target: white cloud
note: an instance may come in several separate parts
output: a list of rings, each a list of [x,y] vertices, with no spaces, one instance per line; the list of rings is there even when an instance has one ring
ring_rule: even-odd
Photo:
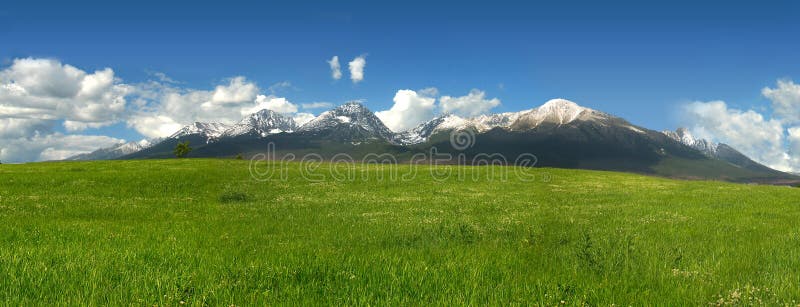
[[[362,55],[355,58],[351,61],[348,64],[352,82],[356,83],[360,82],[364,80],[364,70],[366,63],[365,56]]]
[[[37,134],[30,137],[17,138],[11,139],[2,139],[3,145],[0,149],[0,159],[4,162],[20,162],[35,161],[60,160],[77,154],[90,152],[103,147],[108,147],[125,141],[124,140],[105,136],[75,135],[66,135],[59,133],[47,135],[41,135]]]
[[[52,59],[23,58],[14,60],[10,67],[0,71],[0,117],[57,120],[69,121],[68,129],[77,130],[108,125],[120,120],[124,115],[126,104],[125,96],[131,91],[130,86],[117,82],[113,70],[107,68],[90,73]]]
[[[339,80],[342,76],[341,69],[338,56],[333,56],[327,63],[329,64],[331,71],[331,77],[335,80]]]
[[[215,89],[211,100],[205,103],[208,104],[240,104],[250,102],[254,100],[259,92],[259,88],[253,83],[247,81],[245,77],[239,76],[230,79],[229,84],[225,85],[218,85]]]
[[[789,147],[789,154],[792,160],[792,165],[794,165],[794,172],[800,171],[800,127],[793,127],[788,129],[788,138],[787,136]]]
[[[110,125],[114,123],[114,121],[100,122],[90,122],[74,121],[66,120],[62,123],[66,130],[70,132],[81,131],[91,128],[98,128]]]
[[[296,113],[293,118],[297,125],[300,126],[314,119],[316,116],[310,113]]]
[[[154,82],[135,86],[138,107],[127,120],[127,125],[148,138],[169,136],[183,126],[197,121],[204,122],[219,122],[229,124],[238,122],[247,111],[257,108],[260,104],[267,103],[264,99],[258,100],[260,89],[256,84],[240,76],[229,78],[226,84],[217,85],[213,91],[179,88],[172,85]]]
[[[263,109],[268,109],[291,116],[303,121],[314,115],[308,113],[297,113],[298,106],[281,97],[261,94],[261,89],[254,83],[241,76],[231,78],[209,90],[184,88],[181,84],[161,73],[149,73],[156,79],[140,84],[125,84],[115,76],[112,69],[106,68],[90,73],[55,60],[26,58],[14,60],[10,66],[0,70],[0,150],[2,159],[10,161],[29,161],[58,158],[68,154],[86,152],[99,148],[98,144],[108,146],[119,139],[102,136],[92,136],[56,133],[54,127],[60,124],[69,132],[101,127],[122,122],[146,137],[164,137],[172,134],[183,126],[196,121],[232,124],[239,121],[245,115]],[[271,92],[292,86],[285,80],[270,87]]]
[[[143,113],[135,115],[128,119],[127,125],[148,138],[161,137],[166,137],[171,135],[183,127],[185,125],[177,122],[170,117],[165,115]]]
[[[429,97],[411,90],[398,90],[393,100],[394,104],[389,110],[381,111],[375,113],[387,127],[394,131],[402,131],[412,128],[425,121],[430,119],[434,116],[435,98]],[[423,92],[432,93],[429,90]]]
[[[167,84],[155,83],[150,83],[137,86],[137,97],[144,102],[136,100],[135,104],[143,106],[128,119],[128,125],[146,137],[167,137],[184,126],[196,121],[205,122],[219,122],[227,124],[238,122],[242,117],[259,111],[263,109],[268,109],[292,117],[298,116],[298,106],[285,98],[272,95],[259,94],[260,90],[256,84],[248,81],[243,77],[233,77],[225,84],[216,86],[213,91],[177,88]],[[272,86],[284,87],[291,85],[287,83],[281,83]]]
[[[683,109],[684,120],[688,123],[690,129],[696,136],[727,144],[740,151],[749,157],[772,168],[784,171],[793,171],[797,169],[785,147],[785,131],[781,122],[774,119],[768,119],[753,110],[743,111],[729,108],[724,101],[712,101],[710,102],[696,102],[685,105]]]
[[[445,96],[440,97],[440,104],[443,112],[457,115],[465,117],[472,117],[487,113],[493,108],[501,104],[500,100],[496,98],[488,99],[485,98],[485,92],[473,88],[466,96],[457,97]]]
[[[16,118],[0,118],[0,142],[4,139],[18,138],[30,136],[36,134],[46,134],[51,132],[55,124],[54,121],[36,119]],[[5,145],[0,145],[1,148]]]
[[[764,87],[761,94],[772,101],[773,115],[787,123],[793,123],[800,122],[800,85],[796,84],[791,80],[778,80],[777,84],[777,88]]]
[[[256,105],[251,108],[243,109],[241,113],[243,115],[251,114],[259,111],[265,109],[271,110],[275,112],[285,114],[296,113],[298,110],[298,106],[290,102],[285,98],[272,96],[258,95],[256,99]]]
[[[301,104],[302,108],[307,109],[311,109],[328,108],[332,108],[334,104],[327,102],[315,102],[311,103],[305,103]]]
[[[125,97],[135,90],[116,78],[112,69],[106,68],[90,73],[54,59],[44,59],[24,58],[14,60],[9,67],[0,70],[0,159],[9,162],[17,162],[60,159],[72,154],[91,151],[103,146],[108,146],[122,140],[109,137],[65,134],[54,132],[54,128],[61,123],[69,131],[77,131],[105,126],[124,120],[126,116],[127,102]]]

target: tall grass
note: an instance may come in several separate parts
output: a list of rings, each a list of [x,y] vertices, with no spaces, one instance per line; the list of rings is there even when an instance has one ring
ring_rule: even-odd
[[[657,303],[667,305],[698,305],[725,303],[797,305],[800,293],[800,189],[693,181],[677,181],[619,173],[553,169],[530,169],[531,174],[548,176],[530,182],[487,180],[435,180],[423,169],[412,182],[380,180],[378,175],[369,180],[308,182],[300,177],[297,165],[292,166],[287,180],[251,181],[246,160],[190,160],[126,161],[0,165],[0,305],[168,305],[335,304],[354,305],[447,304],[636,305]]]

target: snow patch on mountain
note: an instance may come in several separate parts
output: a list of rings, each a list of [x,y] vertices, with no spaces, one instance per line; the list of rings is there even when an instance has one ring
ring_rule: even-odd
[[[264,109],[255,113],[249,115],[236,124],[235,124],[224,131],[221,136],[224,137],[234,137],[244,135],[254,135],[264,137],[273,134],[285,132],[292,132],[297,130],[297,125],[292,117],[285,116],[271,110]]]
[[[578,120],[583,121],[593,121],[603,125],[614,119],[614,117],[599,111],[583,107],[571,101],[559,98],[550,100],[541,106],[531,110],[522,112],[512,126],[516,129],[529,129],[534,128],[544,123],[563,125],[571,123]]]
[[[227,130],[230,126],[220,123],[208,123],[196,122],[182,128],[173,134],[169,138],[175,139],[190,135],[200,135],[206,138],[207,144],[215,140],[221,136],[223,132]]]
[[[114,159],[146,149],[164,140],[161,138],[155,138],[153,139],[146,139],[136,142],[124,142],[108,147],[99,149],[92,152],[76,155],[68,158],[65,160],[107,160]]]
[[[686,128],[679,128],[675,131],[662,131],[662,133],[672,139],[692,148],[696,149],[711,157],[716,157],[719,147],[719,143],[715,143],[704,139],[698,139],[693,136]]]
[[[480,116],[472,118],[463,118],[453,115],[444,115],[422,124],[413,129],[400,133],[398,138],[401,144],[409,145],[424,142],[433,134],[440,131],[474,129],[479,133],[498,128],[510,131],[532,129],[544,123],[549,123],[561,125],[568,124],[577,120],[588,121],[594,121],[602,125],[608,125],[617,118],[604,113],[580,106],[572,101],[561,99],[553,99],[536,108],[519,112],[511,112]],[[628,124],[629,129],[641,133],[645,133],[644,131]]]
[[[300,127],[297,131],[312,132],[333,129],[340,126],[350,127],[351,128],[357,127],[375,136],[394,143],[395,134],[385,126],[381,120],[371,111],[360,103],[356,102],[349,102],[324,113]]]

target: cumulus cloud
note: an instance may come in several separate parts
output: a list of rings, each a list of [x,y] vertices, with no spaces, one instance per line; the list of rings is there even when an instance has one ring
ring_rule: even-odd
[[[150,138],[170,136],[185,125],[177,122],[167,115],[160,115],[156,113],[143,113],[132,116],[127,122],[128,127],[135,129],[136,131],[145,136]]]
[[[695,102],[688,104],[683,107],[684,118],[693,134],[699,137],[727,144],[755,160],[775,169],[786,171],[793,171],[797,170],[785,145],[785,130],[782,123],[775,119],[767,119],[761,114],[752,110],[745,111],[729,108],[724,101],[712,101],[710,102]]]
[[[772,88],[766,87],[762,89],[762,95],[771,100],[772,103],[773,115],[778,118],[787,123],[795,123],[800,122],[800,85],[796,84],[791,80],[778,80],[777,84],[777,88]]]
[[[90,151],[102,146],[108,146],[122,140],[104,136],[74,135],[55,132],[55,128],[60,124],[69,132],[102,127],[124,120],[127,103],[126,96],[134,90],[116,78],[112,69],[106,68],[92,72],[88,72],[53,59],[22,58],[14,60],[10,65],[0,71],[0,160],[14,162],[59,159],[71,154]]]
[[[486,99],[486,95],[484,91],[473,89],[465,96],[458,97],[444,96],[440,97],[441,112],[453,114],[465,117],[471,117],[481,115],[489,112],[493,108],[501,104],[500,100],[496,98]]]
[[[284,98],[271,95],[259,94],[261,90],[255,83],[249,81],[243,77],[239,76],[228,79],[226,83],[216,86],[213,91],[179,88],[171,85],[156,82],[137,86],[137,97],[142,100],[140,109],[135,112],[128,120],[128,126],[133,128],[146,137],[167,137],[182,127],[195,121],[206,122],[216,122],[231,124],[239,121],[244,116],[265,109],[269,109],[279,113],[290,114],[298,112],[298,107]]]
[[[349,68],[350,73],[350,77],[354,84],[364,80],[364,69],[366,65],[366,60],[364,55],[355,58],[347,64]]]
[[[239,76],[230,79],[229,83],[226,85],[220,85],[216,86],[211,99],[204,104],[210,105],[217,104],[240,104],[250,102],[257,96],[259,89],[255,84],[247,81],[245,77]]]
[[[295,113],[298,111],[298,106],[290,102],[285,98],[272,96],[258,95],[255,101],[256,105],[251,108],[243,109],[241,113],[244,115],[251,114],[259,111],[265,109],[271,110],[275,112],[284,114]]]
[[[239,121],[244,116],[266,109],[303,120],[309,116],[314,116],[309,113],[297,113],[299,109],[297,105],[291,102],[286,98],[270,95],[259,94],[262,90],[254,83],[249,81],[243,77],[233,77],[223,84],[216,86],[213,91],[179,88],[171,85],[156,82],[137,86],[137,98],[136,103],[143,106],[128,119],[128,126],[147,137],[167,137],[184,126],[196,121],[205,122],[216,122],[231,124]],[[278,88],[285,88],[292,85],[287,81],[272,85],[272,93]]]
[[[7,139],[20,138],[37,134],[47,134],[53,131],[56,121],[35,119],[19,118],[0,118],[0,141]],[[4,147],[4,145],[0,145],[0,147]]]
[[[791,163],[794,167],[793,171],[796,172],[800,171],[800,127],[792,127],[787,130],[788,134],[789,155],[791,160]]]
[[[387,127],[394,131],[402,131],[412,128],[425,121],[430,119],[434,116],[435,98],[428,96],[422,93],[432,94],[431,90],[425,90],[418,92],[411,90],[399,90],[394,97],[394,105],[388,110],[377,112],[375,113]]]
[[[232,124],[239,121],[244,115],[264,109],[269,109],[295,118],[302,122],[314,117],[309,113],[298,113],[298,106],[284,98],[275,96],[274,92],[292,85],[287,81],[274,84],[267,89],[273,94],[264,95],[258,85],[241,76],[236,76],[228,79],[210,89],[194,89],[182,87],[182,83],[169,78],[162,73],[148,73],[154,80],[136,84],[124,84],[109,67],[91,73],[53,59],[15,59],[8,68],[0,69],[0,159],[8,161],[30,161],[63,158],[69,155],[87,152],[112,145],[122,140],[111,137],[59,133],[55,128],[61,124],[67,132],[72,133],[122,122],[146,137],[164,137],[172,134],[183,126],[196,121]]]
[[[2,140],[4,145],[0,149],[0,159],[4,162],[17,162],[36,161],[59,160],[82,153],[90,152],[100,148],[107,147],[124,142],[124,140],[105,136],[77,135],[66,135],[59,133],[53,133],[55,134],[43,135],[36,134],[30,137],[26,137]]]
[[[0,117],[57,120],[65,120],[69,122],[66,128],[72,130],[81,130],[90,127],[99,127],[109,125],[122,119],[126,106],[125,96],[131,91],[130,86],[118,82],[112,69],[107,68],[90,73],[52,59],[23,58],[14,60],[10,67],[0,71]]]
[[[342,76],[341,69],[338,56],[333,56],[327,63],[329,64],[331,71],[331,77],[335,80],[339,80]]]

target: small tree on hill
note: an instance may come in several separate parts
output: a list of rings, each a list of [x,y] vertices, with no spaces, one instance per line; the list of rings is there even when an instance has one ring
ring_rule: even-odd
[[[241,153],[239,154],[234,158],[237,160],[243,160],[243,157]]]
[[[186,142],[179,142],[176,146],[174,150],[174,153],[177,158],[182,158],[186,156],[192,149],[189,145],[189,141],[184,141]]]

